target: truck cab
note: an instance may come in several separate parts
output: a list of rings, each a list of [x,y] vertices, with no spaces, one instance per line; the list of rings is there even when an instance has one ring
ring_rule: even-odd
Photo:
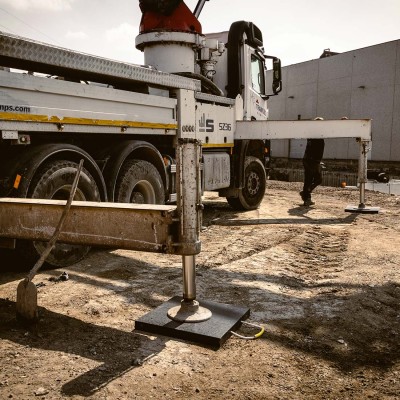
[[[239,94],[243,99],[243,120],[263,120],[268,119],[268,112],[267,101],[269,96],[276,95],[282,90],[280,59],[265,55],[263,45],[262,33],[253,23],[244,21],[239,21],[232,24],[229,31],[217,33],[206,34],[206,46],[216,40],[220,43],[223,43],[227,51],[214,55],[215,65],[215,71],[212,75],[212,80],[218,87],[222,89],[223,95],[232,98],[236,98]],[[266,63],[269,58],[273,61],[274,75],[275,78],[272,89],[267,89],[266,84],[265,73],[267,69]],[[272,93],[268,94],[270,90]]]

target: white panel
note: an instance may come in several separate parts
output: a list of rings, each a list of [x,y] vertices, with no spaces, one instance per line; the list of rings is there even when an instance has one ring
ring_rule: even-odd
[[[289,157],[290,144],[289,146],[290,141],[288,140],[271,140],[271,158],[278,157],[285,157],[283,158]]]
[[[307,141],[306,139],[292,139],[290,142],[290,158],[303,158]]]
[[[226,153],[213,153],[209,154],[203,154],[204,162],[204,191],[219,189],[229,187],[230,183],[230,156]]]
[[[180,137],[185,138],[195,138],[196,132],[195,134],[196,125],[195,118],[196,102],[194,96],[194,92],[187,90],[177,90],[178,106],[179,135]]]
[[[390,161],[400,161],[400,82],[395,85],[395,89],[393,109],[394,109],[391,134],[390,143],[391,143],[390,152]],[[400,69],[399,74],[400,76]],[[399,63],[400,66],[400,60]],[[399,47],[400,50],[400,45]],[[399,43],[400,44],[400,40]]]
[[[295,86],[301,86],[309,84],[314,83],[318,74],[318,60],[313,60],[313,61],[296,64],[291,66],[288,73],[287,80],[287,85],[291,88]],[[290,95],[290,93],[287,94]]]
[[[213,81],[223,92],[226,96],[227,91],[226,88],[228,84],[228,61],[227,63],[228,56],[227,58],[228,51],[224,51],[220,56],[216,57],[217,62],[216,67],[215,66],[216,71],[215,75],[213,77]]]
[[[352,52],[353,58],[353,75],[362,79],[364,76],[369,78],[373,82],[379,85],[384,84],[393,84],[394,73],[395,69],[397,41],[391,41],[393,42],[384,43],[376,46],[372,46],[356,50]]]
[[[295,138],[299,139],[316,138],[348,138],[352,137],[367,140],[371,139],[371,120],[335,120],[313,121],[302,121],[237,121],[235,139],[286,139]]]
[[[395,75],[396,55],[396,41],[383,44],[354,51],[353,71],[351,105],[351,114],[352,118],[373,118],[373,123],[372,127],[373,147],[371,154],[374,160],[389,160],[390,156],[392,122],[394,109],[393,108]]]
[[[287,119],[286,114],[286,103],[288,86],[287,85],[288,68],[282,68],[282,83],[283,81],[282,91],[276,96],[271,96],[268,101],[269,117],[274,120]],[[266,78],[266,86],[267,90],[271,90],[272,85],[273,71],[267,71]]]
[[[315,62],[296,64],[289,71],[287,78],[287,82],[284,83],[287,87],[285,99],[286,119],[308,119],[312,118],[316,115],[317,103],[317,94],[318,86],[315,78],[318,76],[318,63],[316,60]]]
[[[203,146],[233,144],[234,133],[236,124],[235,117],[235,108],[231,107],[219,106],[214,104],[196,103],[196,138],[202,141]]]
[[[2,139],[9,140],[18,140],[18,131],[16,130],[3,130],[2,132],[1,130],[1,135]]]
[[[350,53],[345,53],[336,55],[331,57],[324,58],[319,60],[319,69],[318,78],[319,82],[326,82],[333,81],[344,78],[351,77],[352,73],[353,53],[349,52]]]
[[[394,84],[383,84],[385,83],[378,84],[370,80],[368,74],[363,77],[358,76],[353,78],[353,89],[351,99],[351,114],[353,118],[365,118],[369,116],[373,118],[372,132],[372,136],[374,143],[374,147],[372,154],[374,160],[387,160],[390,154],[391,140],[391,133],[393,116]],[[361,88],[361,83],[366,88]]]
[[[89,118],[105,120],[153,122],[176,124],[175,114],[176,100],[160,96],[154,96],[124,91],[93,85],[89,85],[15,73],[0,71],[0,106],[15,106],[15,112],[53,117]],[[20,111],[22,106],[27,107],[26,111]],[[1,107],[0,111],[6,111]]]
[[[145,48],[144,53],[144,59],[145,65],[149,65],[160,71],[172,73],[181,72],[194,72],[195,60],[195,53],[193,50],[192,46],[169,43],[161,43],[154,45],[152,44]]]

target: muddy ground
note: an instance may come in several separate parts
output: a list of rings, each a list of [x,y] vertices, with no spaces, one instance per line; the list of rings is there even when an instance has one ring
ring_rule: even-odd
[[[219,350],[158,335],[150,335],[134,330],[135,320],[173,296],[181,294],[181,257],[124,251],[95,251],[85,260],[67,270],[70,280],[52,283],[49,278],[59,276],[64,270],[42,271],[34,280],[45,285],[39,288],[40,322],[35,332],[24,329],[15,319],[16,286],[25,273],[0,273],[0,399],[188,399],[400,399],[400,197],[367,192],[367,205],[381,206],[379,215],[345,213],[344,208],[349,204],[358,204],[358,192],[350,189],[318,188],[315,195],[316,205],[310,208],[300,207],[299,184],[269,181],[265,200],[259,210],[240,213],[232,211],[224,200],[208,193],[204,199],[205,207],[202,237],[202,252],[197,257],[197,298],[249,307],[252,311],[248,321],[265,325],[266,332],[260,339],[247,341],[231,336]],[[255,334],[247,328],[240,328],[242,334]]]

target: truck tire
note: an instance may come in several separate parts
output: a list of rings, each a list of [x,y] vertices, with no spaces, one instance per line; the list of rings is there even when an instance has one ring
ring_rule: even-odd
[[[28,197],[62,200],[68,199],[72,185],[78,166],[75,162],[64,160],[53,160],[41,166],[29,186]],[[66,267],[78,262],[85,257],[90,250],[90,246],[76,245],[57,243],[46,260],[46,267]],[[101,201],[100,192],[94,179],[87,170],[83,167],[80,177],[74,200],[85,201]],[[48,242],[34,241],[21,241],[19,246],[23,252],[25,257],[34,262],[38,259],[46,247]]]
[[[124,162],[122,166],[117,182],[115,194],[115,201],[123,203],[154,204],[164,204],[165,200],[164,191],[164,185],[161,177],[156,167],[149,162],[142,160],[131,159]]]
[[[250,156],[246,158],[244,167],[245,171],[244,182],[244,187],[239,192],[239,197],[227,197],[227,200],[230,206],[236,210],[250,210],[257,209],[262,201],[265,193],[266,185],[266,174],[265,169],[261,161],[255,157]]]

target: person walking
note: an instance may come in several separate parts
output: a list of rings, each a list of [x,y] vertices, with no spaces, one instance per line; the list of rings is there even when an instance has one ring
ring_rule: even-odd
[[[303,159],[304,173],[304,181],[303,190],[299,193],[304,203],[303,205],[306,206],[314,205],[316,203],[312,201],[311,196],[312,191],[319,185],[322,183],[322,171],[321,162],[323,157],[324,149],[325,144],[324,139],[308,139]],[[323,120],[323,118],[318,117],[314,120]]]

